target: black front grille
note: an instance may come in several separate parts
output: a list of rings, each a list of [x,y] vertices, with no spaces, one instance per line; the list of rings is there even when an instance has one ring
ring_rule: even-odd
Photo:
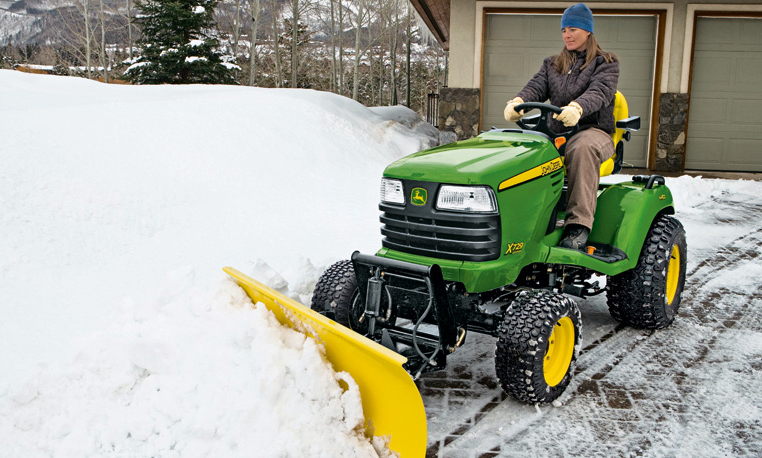
[[[381,217],[383,238],[382,245],[387,248],[407,253],[443,259],[469,261],[487,261],[497,259],[500,255],[501,242],[500,237],[500,220],[498,214],[480,214],[444,212],[431,209],[425,210],[421,208],[401,207],[381,203],[380,208],[383,213]]]

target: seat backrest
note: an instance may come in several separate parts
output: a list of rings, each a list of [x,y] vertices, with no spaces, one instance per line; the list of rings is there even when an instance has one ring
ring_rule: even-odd
[[[622,151],[618,146],[622,140],[626,130],[622,128],[615,128],[615,132],[611,135],[615,148],[615,155],[602,163],[600,170],[600,175],[601,177],[609,175],[613,172],[617,153],[617,151]],[[615,95],[614,108],[613,112],[615,124],[618,121],[628,118],[629,115],[628,106],[625,98],[621,92],[617,91]]]

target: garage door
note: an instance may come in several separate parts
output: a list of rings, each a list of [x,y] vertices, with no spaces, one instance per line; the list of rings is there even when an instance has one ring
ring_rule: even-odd
[[[560,30],[560,15],[488,14],[486,20],[482,90],[483,94],[482,129],[486,130],[492,126],[503,127],[507,125],[503,117],[503,110],[507,101],[514,97],[537,71],[545,57],[558,53],[563,45]],[[638,167],[646,167],[648,144],[648,131],[653,90],[657,27],[657,18],[653,16],[619,16],[597,15],[595,19],[595,35],[603,49],[614,53],[620,58],[620,78],[618,87],[627,99],[631,115],[639,115],[642,119],[642,128],[625,147],[625,163]]]
[[[762,119],[759,108],[762,101],[762,19],[745,18],[697,18],[696,33],[686,148],[686,169],[703,170],[751,171],[762,171]]]

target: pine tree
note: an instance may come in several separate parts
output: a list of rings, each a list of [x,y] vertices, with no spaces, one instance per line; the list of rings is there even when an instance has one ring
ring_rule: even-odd
[[[142,56],[126,72],[126,77],[136,84],[195,84],[236,84],[232,70],[222,62],[222,54],[217,50],[218,40],[209,34],[215,28],[213,12],[218,0],[138,0],[134,3],[141,13],[135,19],[142,27],[142,37],[138,43],[142,50]]]

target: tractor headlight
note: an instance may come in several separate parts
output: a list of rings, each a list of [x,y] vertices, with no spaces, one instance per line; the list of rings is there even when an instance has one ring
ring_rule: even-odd
[[[440,188],[436,206],[440,210],[450,210],[468,212],[484,213],[497,211],[496,199],[493,191],[490,187],[485,187],[444,185]]]
[[[381,201],[386,203],[405,204],[405,197],[402,182],[399,180],[387,178],[382,178],[380,190],[381,197]]]

